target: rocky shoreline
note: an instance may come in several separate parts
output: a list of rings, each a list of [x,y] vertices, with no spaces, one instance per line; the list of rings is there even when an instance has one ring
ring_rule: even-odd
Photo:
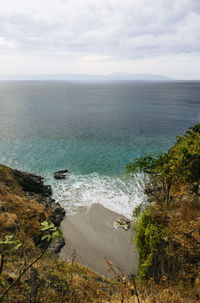
[[[0,164],[0,252],[0,274],[1,278],[0,289],[0,301],[6,299],[6,302],[25,302],[42,300],[42,302],[69,302],[69,299],[76,297],[76,302],[86,302],[84,298],[89,298],[88,302],[99,302],[99,297],[109,299],[117,289],[117,283],[111,282],[88,269],[72,262],[66,262],[60,258],[57,254],[65,243],[64,240],[57,242],[49,242],[45,240],[43,231],[41,233],[41,225],[46,221],[51,222],[58,227],[65,216],[65,211],[52,197],[52,191],[50,186],[44,185],[42,177],[29,173],[16,170]]]
[[[54,224],[55,226],[59,226],[62,221],[64,217],[66,212],[65,212],[64,208],[61,207],[59,203],[55,202],[55,201],[52,197],[52,190],[50,185],[44,185],[43,178],[43,177],[34,174],[21,171],[17,170],[12,170],[15,177],[19,183],[19,184],[22,188],[26,197],[30,200],[36,200],[36,201],[45,205],[45,208],[49,208],[53,209],[53,213],[50,219]]]
[[[42,221],[47,220],[56,226],[59,227],[65,215],[65,210],[52,197],[52,190],[50,185],[44,185],[43,178],[40,176],[30,173],[14,169],[1,165],[0,166],[0,191],[7,193],[9,192],[12,196],[14,203],[2,202],[0,201],[0,211],[2,217],[8,216],[7,222],[11,221],[12,215],[15,219],[8,229],[15,233],[22,220],[25,225],[29,224],[32,231],[31,223],[32,221],[32,226],[41,224]],[[55,240],[48,246],[53,252],[58,253],[65,243],[63,238],[58,240]],[[38,227],[38,230],[33,237],[35,245],[42,247],[48,244],[41,240],[41,235]],[[7,228],[5,223],[3,228]],[[17,206],[17,213],[15,210]],[[4,197],[2,201],[6,198]]]
[[[136,273],[138,266],[138,255],[134,244],[131,239],[132,234],[129,221],[124,217],[106,208],[99,204],[94,204],[89,208],[83,208],[80,214],[66,216],[66,212],[52,197],[52,190],[50,185],[44,185],[43,178],[34,174],[13,169],[0,165],[0,175],[2,174],[1,180],[9,190],[12,193],[16,192],[16,197],[12,196],[14,201],[20,200],[17,203],[18,213],[15,213],[15,220],[12,225],[13,230],[17,229],[17,222],[23,222],[23,226],[29,225],[28,231],[37,224],[38,232],[35,232],[33,239],[36,246],[44,247],[48,244],[41,240],[41,234],[39,230],[39,226],[44,220],[51,221],[56,226],[60,226],[63,232],[63,238],[58,240],[51,242],[48,249],[61,255],[65,260],[69,260],[74,249],[76,250],[76,261],[81,264],[90,268],[95,272],[111,278],[111,274],[107,272],[106,267],[105,257],[109,259],[127,275],[131,274],[132,270]],[[13,206],[12,202],[9,208],[1,209],[5,212],[9,211],[9,217],[13,215]],[[32,204],[34,204],[34,209],[31,210]]]
[[[66,216],[66,212],[52,197],[52,190],[50,185],[44,185],[43,178],[40,176],[34,174],[13,169],[11,169],[12,173],[17,181],[23,192],[23,193],[28,200],[34,200],[45,206],[45,210],[49,209],[53,210],[52,215],[47,219],[52,222],[53,222],[55,226],[61,226],[63,233],[63,238],[52,242],[49,246],[49,249],[56,253],[61,252],[61,256],[65,259],[70,259],[73,250],[76,249],[77,257],[76,261],[84,265],[105,276],[111,277],[110,276],[106,269],[106,265],[104,257],[108,258],[121,268],[125,274],[130,274],[132,270],[137,271],[138,263],[138,256],[134,245],[131,240],[131,230],[128,231],[124,226],[119,227],[119,229],[115,226],[121,215],[111,211],[98,204],[94,204],[90,209],[84,208],[81,214],[77,215]],[[39,237],[36,241],[36,245],[42,246],[42,244]]]

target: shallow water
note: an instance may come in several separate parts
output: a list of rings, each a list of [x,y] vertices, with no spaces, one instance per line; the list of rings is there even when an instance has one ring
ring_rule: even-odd
[[[128,215],[139,201],[144,198],[139,189],[137,183],[142,187],[140,176],[137,181],[124,179],[123,174],[127,162],[146,152],[152,152],[160,150],[166,151],[174,141],[177,135],[183,133],[187,128],[200,121],[200,83],[196,82],[121,82],[99,83],[71,83],[63,81],[1,81],[0,86],[0,162],[9,166],[39,174],[45,177],[45,182],[50,183],[53,187],[55,198],[65,206],[68,212],[73,211],[78,205],[89,205],[94,202],[98,202],[109,208],[122,213]],[[65,168],[69,169],[71,173],[65,181],[55,181],[52,176],[54,171]]]

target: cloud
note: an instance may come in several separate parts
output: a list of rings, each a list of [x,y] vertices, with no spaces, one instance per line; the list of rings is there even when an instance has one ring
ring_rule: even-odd
[[[94,62],[94,57],[101,61],[103,60],[98,58],[106,58],[106,61],[110,61],[133,60],[145,58],[154,58],[160,56],[174,56],[180,54],[185,54],[192,56],[199,56],[200,50],[200,36],[199,32],[200,24],[200,1],[192,0],[122,0],[38,0],[1,0],[0,19],[0,54],[3,55],[35,56],[39,57],[46,56],[59,56],[65,58],[73,54],[75,60],[84,60],[89,57]]]

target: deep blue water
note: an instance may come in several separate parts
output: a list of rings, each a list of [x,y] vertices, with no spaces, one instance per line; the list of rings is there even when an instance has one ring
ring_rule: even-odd
[[[13,167],[43,175],[54,187],[55,193],[60,200],[67,200],[65,193],[71,191],[73,186],[77,185],[75,192],[76,200],[92,199],[92,193],[98,197],[96,190],[100,187],[107,192],[116,186],[112,182],[120,180],[127,162],[144,153],[161,150],[166,151],[175,140],[176,136],[183,133],[187,128],[200,121],[200,82],[121,82],[99,83],[71,83],[63,81],[1,81],[0,86],[0,163]],[[51,178],[53,171],[67,167],[71,172],[70,180],[65,183],[57,183]],[[85,196],[77,192],[81,186],[86,187]],[[127,187],[123,184],[122,192],[127,191]],[[95,193],[89,190],[90,186],[95,188]],[[102,186],[103,179],[109,181]],[[99,181],[94,185],[94,178]],[[110,189],[106,189],[108,184]]]

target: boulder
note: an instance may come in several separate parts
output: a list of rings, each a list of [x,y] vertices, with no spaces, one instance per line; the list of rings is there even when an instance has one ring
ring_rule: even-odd
[[[124,230],[128,230],[130,227],[130,221],[122,217],[119,217],[114,223],[114,228],[116,228],[120,227],[124,229]]]
[[[57,179],[66,179],[66,175],[69,171],[66,169],[64,170],[56,171],[54,174],[54,178]]]

